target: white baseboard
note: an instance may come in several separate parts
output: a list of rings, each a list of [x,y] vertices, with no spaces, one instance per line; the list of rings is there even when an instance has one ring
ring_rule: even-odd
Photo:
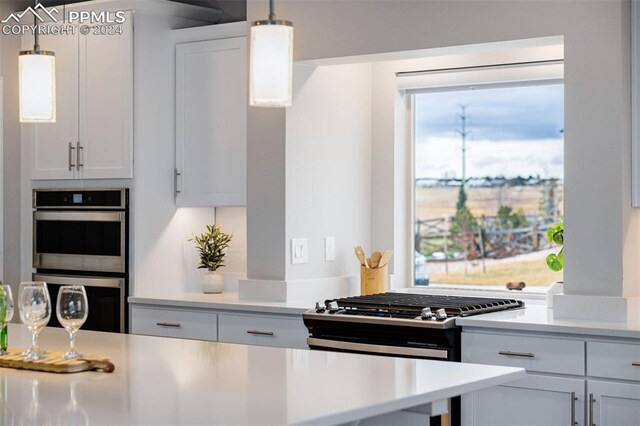
[[[554,296],[553,306],[554,319],[572,319],[593,321],[624,322],[628,322],[628,312],[631,307],[630,305],[634,300],[623,297],[616,297],[581,295],[575,295],[559,294]]]
[[[288,281],[243,279],[239,280],[238,285],[238,298],[241,300],[254,300],[276,302],[287,302],[301,300],[312,300],[323,301],[327,299],[356,295],[360,293],[360,286],[359,277],[355,276],[342,276],[337,277],[302,280],[286,280]]]

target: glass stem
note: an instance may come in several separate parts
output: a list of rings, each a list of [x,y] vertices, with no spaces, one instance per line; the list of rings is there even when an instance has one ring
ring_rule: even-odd
[[[75,343],[76,331],[70,331],[70,345],[69,352],[74,353],[75,351]]]
[[[38,334],[37,332],[33,332],[32,335],[32,347],[31,349],[33,353],[37,353],[39,352],[38,343]]]

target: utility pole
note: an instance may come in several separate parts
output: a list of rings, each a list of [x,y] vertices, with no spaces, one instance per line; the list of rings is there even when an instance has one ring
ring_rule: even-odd
[[[466,144],[467,136],[470,134],[467,130],[467,124],[469,117],[466,112],[467,105],[460,105],[461,112],[458,116],[460,120],[460,128],[458,132],[461,136],[462,145],[461,149],[462,153],[462,179],[461,188],[464,189],[466,185],[466,151],[467,149]]]

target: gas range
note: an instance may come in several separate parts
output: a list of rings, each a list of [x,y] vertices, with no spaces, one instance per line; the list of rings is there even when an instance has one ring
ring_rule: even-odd
[[[303,317],[307,323],[315,320],[350,323],[391,325],[409,327],[418,327],[444,329],[455,327],[455,318],[503,310],[524,308],[524,302],[513,299],[504,299],[405,293],[397,293],[390,292],[377,294],[325,300],[325,304],[317,303],[315,309],[305,312]]]
[[[382,293],[378,294],[326,300],[324,304],[318,303],[315,309],[303,313],[304,322],[309,331],[308,342],[310,349],[390,356],[429,359],[458,362],[461,360],[461,328],[456,326],[455,318],[510,309],[524,308],[524,302],[512,299],[481,298],[409,293]],[[450,426],[457,426],[461,424],[460,397],[450,400]],[[440,419],[432,420],[432,424],[439,424]]]

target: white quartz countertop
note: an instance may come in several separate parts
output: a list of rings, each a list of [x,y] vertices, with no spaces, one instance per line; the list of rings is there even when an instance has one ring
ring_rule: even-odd
[[[237,292],[225,292],[218,294],[190,293],[186,292],[159,296],[130,296],[128,300],[130,304],[145,304],[184,307],[189,308],[212,309],[265,312],[271,313],[288,314],[301,314],[307,310],[312,309],[315,305],[315,301],[309,300],[282,302],[273,302],[253,300],[239,300]]]
[[[77,339],[78,349],[85,354],[108,356],[116,366],[114,373],[86,372],[66,375],[0,368],[0,411],[9,424],[146,424],[152,425],[229,424],[339,424],[420,405],[523,378],[524,370],[518,368],[304,350],[273,348],[165,338],[80,331]],[[69,342],[63,329],[47,328],[40,335],[40,346],[45,349],[63,351]],[[31,339],[24,325],[11,324],[9,328],[10,347],[26,347]]]
[[[543,332],[550,332],[625,338],[633,338],[640,339],[640,315],[636,313],[631,313],[627,322],[584,321],[578,320],[564,320],[554,319],[552,310],[540,305],[527,306],[523,309],[497,312],[456,319],[456,324],[465,327],[478,327],[509,330]]]

